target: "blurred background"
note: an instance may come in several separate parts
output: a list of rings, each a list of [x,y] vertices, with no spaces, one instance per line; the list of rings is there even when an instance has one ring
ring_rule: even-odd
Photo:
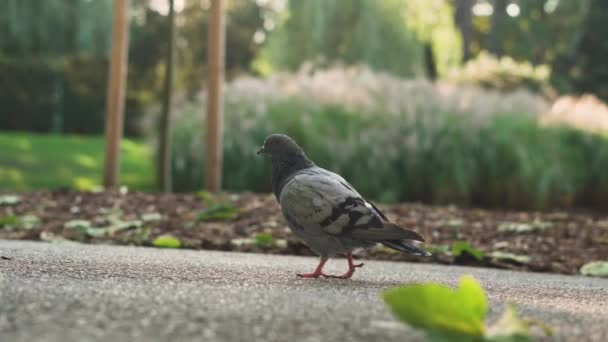
[[[598,0],[226,0],[226,66],[223,188],[230,191],[270,192],[269,164],[254,153],[267,134],[279,131],[293,136],[319,165],[340,173],[364,194],[381,202],[413,201],[466,206],[524,208],[605,207],[608,197],[608,74],[608,1]],[[0,2],[0,191],[24,191],[65,187],[87,191],[99,187],[103,165],[103,135],[112,17],[112,0],[5,0]],[[128,83],[120,182],[134,190],[154,191],[159,117],[162,110],[170,31],[169,0],[131,0]],[[203,187],[208,15],[208,0],[175,0],[175,48],[171,153],[172,182],[174,191],[197,191]]]

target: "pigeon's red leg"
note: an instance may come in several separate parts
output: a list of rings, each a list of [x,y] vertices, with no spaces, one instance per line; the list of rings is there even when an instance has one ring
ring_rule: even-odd
[[[327,257],[321,257],[320,261],[317,267],[313,273],[301,274],[297,274],[297,276],[304,278],[318,278],[321,276],[327,277],[328,276],[321,272],[323,268],[328,259]]]
[[[354,264],[353,262],[352,253],[349,253],[345,256],[347,256],[348,264],[349,267],[348,271],[344,274],[340,276],[326,276],[326,277],[342,279],[349,279],[354,273],[356,268],[361,268],[364,264],[362,263],[358,264]]]

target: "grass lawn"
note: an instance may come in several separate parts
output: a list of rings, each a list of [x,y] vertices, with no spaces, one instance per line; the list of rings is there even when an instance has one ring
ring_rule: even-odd
[[[104,142],[102,137],[90,136],[75,136],[4,132],[0,132],[0,190],[7,191],[22,191],[66,187],[82,190],[89,190],[100,185],[102,180]],[[126,185],[131,189],[146,190],[152,190],[154,186],[154,170],[150,150],[145,144],[124,138],[121,153],[121,168],[120,183]]]

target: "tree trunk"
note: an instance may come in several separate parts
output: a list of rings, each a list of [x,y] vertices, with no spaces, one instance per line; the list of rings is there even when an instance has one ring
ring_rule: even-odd
[[[426,42],[424,45],[424,61],[426,73],[427,78],[433,81],[436,81],[438,76],[436,61],[434,54],[433,48],[431,42]]]
[[[462,61],[463,63],[467,62],[471,58],[472,26],[472,12],[473,0],[454,0],[455,10],[454,21],[461,34],[462,40]]]
[[[503,42],[504,28],[505,20],[507,15],[506,10],[508,0],[494,0],[493,12],[491,20],[490,40],[489,44],[490,52],[497,57],[502,57],[503,53]]]
[[[167,55],[165,71],[164,89],[162,103],[162,110],[159,123],[159,138],[157,168],[157,185],[159,190],[168,193],[172,191],[171,162],[171,120],[174,73],[175,37],[175,19],[174,0],[169,0],[168,28],[169,32],[167,46]]]

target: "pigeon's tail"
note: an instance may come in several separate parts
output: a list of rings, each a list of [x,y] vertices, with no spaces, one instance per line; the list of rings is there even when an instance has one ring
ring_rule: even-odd
[[[389,241],[379,241],[385,246],[394,249],[398,251],[404,252],[416,255],[425,256],[431,256],[431,253],[415,245],[413,241],[409,240],[391,240]]]

